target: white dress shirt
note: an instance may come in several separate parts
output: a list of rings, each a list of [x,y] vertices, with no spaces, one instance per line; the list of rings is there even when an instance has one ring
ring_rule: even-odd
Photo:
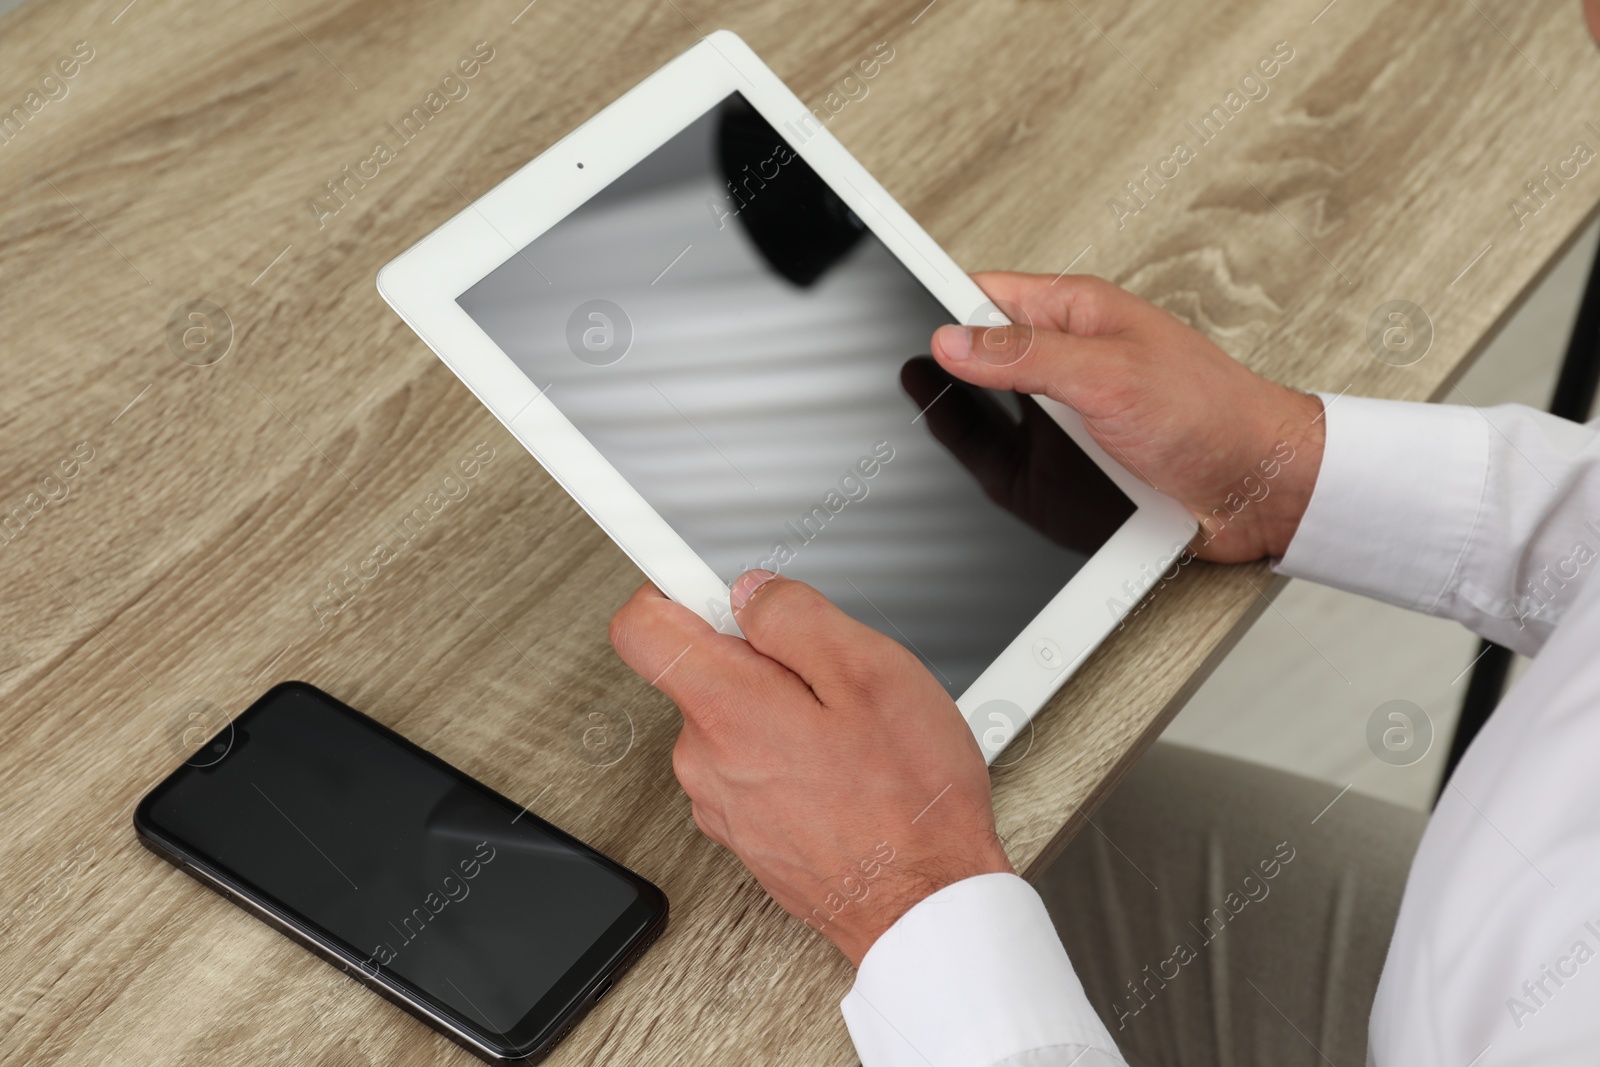
[[[1537,658],[1471,745],[1433,813],[1413,863],[1370,1021],[1368,1062],[1386,1067],[1480,1067],[1593,1063],[1600,1059],[1600,593],[1587,576],[1600,565],[1600,422],[1583,426],[1516,405],[1487,409],[1325,396],[1327,440],[1320,473],[1304,520],[1276,570],[1460,622],[1489,639]],[[1091,1008],[1036,891],[1015,875],[984,875],[950,885],[914,906],[870,949],[841,1008],[864,1067],[1082,1067],[1123,1062],[1110,1035]]]

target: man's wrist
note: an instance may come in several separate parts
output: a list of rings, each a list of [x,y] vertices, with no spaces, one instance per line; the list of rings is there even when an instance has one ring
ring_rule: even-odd
[[[856,968],[874,943],[909,911],[926,898],[949,886],[973,877],[987,874],[1016,873],[997,837],[982,855],[952,861],[942,857],[927,857],[916,863],[900,865],[900,875],[887,884],[876,887],[870,907],[861,907],[854,916],[839,916],[822,931]]]
[[[1285,416],[1276,433],[1274,448],[1278,449],[1279,477],[1270,497],[1271,506],[1263,510],[1260,536],[1264,555],[1281,559],[1297,531],[1309,505],[1321,467],[1326,438],[1325,407],[1319,396],[1285,388],[1291,398]],[[1284,447],[1289,449],[1287,455],[1281,454]]]
[[[1187,501],[1199,525],[1189,549],[1200,558],[1221,563],[1249,562],[1266,557],[1281,558],[1293,539],[1308,508],[1321,466],[1325,439],[1325,423],[1321,398],[1271,383],[1263,383],[1268,394],[1247,406],[1253,418],[1241,426],[1230,427],[1228,447],[1240,473],[1213,495]]]

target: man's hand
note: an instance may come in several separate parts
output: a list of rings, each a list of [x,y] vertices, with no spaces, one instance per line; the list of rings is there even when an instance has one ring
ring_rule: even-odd
[[[1013,870],[995,833],[988,776],[979,747],[953,701],[915,657],[895,641],[846,616],[808,585],[754,570],[735,582],[731,604],[747,641],[717,633],[697,615],[646,584],[613,618],[610,639],[626,663],[676,701],[685,718],[672,761],[702,831],[735,852],[779,905],[829,937],[854,964],[909,907],[945,886],[974,875]],[[1212,537],[1199,554],[1219,561],[1281,554],[1299,523],[1321,462],[1321,402],[1256,376],[1162,310],[1098,279],[994,273],[974,276],[994,300],[1021,307],[1034,326],[999,329],[940,328],[933,347],[940,367],[974,385],[1049,395],[1078,410],[1107,452],[1211,524]],[[1048,448],[1013,443],[1006,451],[951,445],[1000,500],[1021,509],[1053,490],[1069,500],[1074,487],[1037,484],[1046,467],[1072,482]],[[999,468],[1007,457],[1029,468],[1007,493]],[[909,365],[905,382],[915,394],[937,367]],[[1060,515],[1048,522],[1056,536],[1077,536]],[[1270,483],[1270,492],[1253,494],[1246,480]],[[1251,500],[1233,511],[1228,498]]]
[[[827,936],[854,964],[909,907],[940,888],[973,875],[1013,870],[995,833],[988,774],[978,745],[952,699],[916,658],[897,642],[846,616],[808,585],[753,570],[736,581],[731,595],[736,619],[748,641],[717,633],[689,609],[668,600],[649,583],[636,592],[611,621],[610,639],[625,662],[677,702],[684,719],[672,762],[702,831],[734,852],[780,905]]]
[[[973,385],[1049,396],[1080,412],[1090,433],[1116,461],[1160,491],[1182,502],[1203,524],[1193,546],[1200,558],[1233,563],[1282,554],[1299,525],[1320,468],[1324,428],[1321,401],[1256,375],[1168,313],[1110,283],[1093,277],[989,272],[972,277],[997,304],[1018,307],[1029,322],[1009,327],[941,327],[934,335],[933,352],[941,368]],[[1036,480],[1029,469],[1013,473],[1019,486]],[[1069,500],[1073,487],[1062,484],[1054,490]],[[1012,496],[1039,497],[1036,486]]]

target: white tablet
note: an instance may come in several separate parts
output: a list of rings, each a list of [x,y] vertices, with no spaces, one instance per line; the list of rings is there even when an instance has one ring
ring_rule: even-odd
[[[814,585],[853,617],[895,638],[919,657],[957,700],[991,762],[1172,561],[1196,530],[1191,515],[1111,462],[1063,405],[974,389],[949,378],[928,356],[932,331],[943,322],[1005,322],[980,290],[825,129],[826,111],[809,111],[735,34],[719,31],[692,47],[386,266],[377,278],[381,295],[661,589],[726,633],[738,633],[728,608],[728,584],[747,568],[762,566]]]

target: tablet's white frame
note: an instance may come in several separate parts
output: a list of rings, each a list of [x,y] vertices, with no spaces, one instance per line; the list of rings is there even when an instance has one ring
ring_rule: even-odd
[[[981,325],[994,321],[994,309],[982,292],[738,36],[719,30],[678,56],[381,269],[376,283],[383,298],[660,589],[726,633],[739,633],[726,609],[729,588],[462,309],[456,298],[729,95],[737,91],[782,134],[786,123],[809,122],[815,131],[795,150],[958,321]],[[1146,485],[1111,460],[1086,432],[1077,413],[1049,399],[1038,401],[1135,504],[1138,509],[957,700],[990,763],[1121,620],[1125,613],[1189,543],[1198,525],[1185,508]]]

